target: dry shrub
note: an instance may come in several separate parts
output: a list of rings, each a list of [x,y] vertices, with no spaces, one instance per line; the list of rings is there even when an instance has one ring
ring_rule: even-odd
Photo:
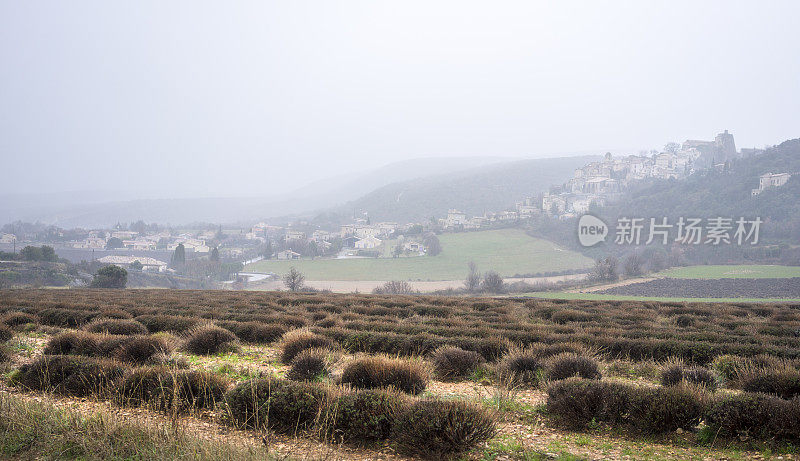
[[[161,411],[174,410],[184,412],[193,409],[213,409],[217,404],[222,402],[229,383],[228,379],[213,373],[204,371],[176,370],[163,367],[147,367],[135,370],[126,377],[119,388],[121,403],[129,405],[148,405]]]
[[[753,437],[765,439],[787,439],[800,440],[800,399],[786,400],[770,396],[745,392],[740,394],[726,396],[717,400],[706,413],[705,421],[713,432],[731,436]]]
[[[86,324],[83,328],[84,330],[95,333],[101,333],[119,335],[141,335],[148,334],[148,329],[141,323],[135,320],[129,319],[98,319]]]
[[[441,378],[447,380],[466,377],[474,373],[477,369],[484,361],[482,356],[476,352],[472,351],[467,351],[454,346],[445,346],[438,349],[432,354],[431,359],[435,372]]]
[[[44,349],[43,353],[49,355],[64,355],[69,354],[91,356],[97,354],[100,343],[99,337],[91,333],[80,331],[68,331],[59,334],[51,338]]]
[[[229,416],[236,426],[257,429],[267,428],[284,433],[293,433],[311,428],[319,420],[321,411],[326,404],[329,393],[321,386],[310,383],[285,380],[269,377],[242,382],[226,394],[225,399]]]
[[[211,324],[207,324],[193,329],[188,332],[181,349],[194,354],[203,355],[209,355],[230,350],[235,347],[237,340],[236,335],[229,331]]]
[[[749,367],[740,371],[737,382],[737,387],[749,392],[757,392],[774,395],[787,400],[800,396],[800,371],[786,366],[777,366],[772,368],[761,368]]]
[[[593,315],[589,313],[575,310],[571,309],[565,309],[561,310],[558,310],[552,313],[549,319],[555,323],[562,324],[569,322],[584,322],[593,319]]]
[[[99,318],[116,319],[129,319],[133,318],[132,314],[123,310],[114,308],[108,308],[101,310]]]
[[[347,384],[359,389],[385,388],[390,386],[400,391],[416,395],[424,391],[427,385],[427,373],[420,361],[380,356],[365,356],[356,359],[346,365],[340,379],[341,384]]]
[[[166,331],[178,333],[184,332],[193,328],[201,322],[195,318],[178,316],[155,314],[149,314],[136,317],[136,320],[145,325],[151,333]]]
[[[392,437],[401,453],[428,459],[454,458],[476,447],[492,437],[496,432],[495,421],[484,409],[470,403],[459,400],[447,401],[427,399],[418,401],[404,409],[397,417],[392,432]]]
[[[354,442],[374,442],[388,439],[394,426],[398,414],[408,403],[408,399],[405,395],[395,391],[385,390],[359,390],[357,391],[343,394],[329,404],[330,422],[325,428],[325,434],[337,441]]]
[[[620,424],[627,424],[631,427],[644,432],[657,433],[673,431],[679,428],[690,429],[698,424],[706,409],[708,398],[702,390],[693,387],[677,386],[666,388],[656,388],[638,387],[620,383],[574,378],[553,382],[547,389],[548,396],[547,405],[548,413],[556,417],[563,423],[572,427],[584,427],[592,421]]]
[[[220,325],[233,332],[241,340],[249,343],[260,344],[270,344],[280,339],[287,331],[287,327],[277,324],[267,324],[254,321],[249,322],[226,322]]]
[[[107,395],[114,382],[124,375],[125,367],[116,362],[82,357],[60,355],[52,356],[44,355],[33,362],[22,366],[11,381],[27,389],[52,392],[60,394],[82,397],[91,395],[100,396]]]
[[[37,318],[33,315],[28,313],[20,312],[12,312],[3,316],[0,322],[5,325],[13,328],[22,326],[28,324],[37,324],[38,322]]]
[[[0,342],[5,342],[11,339],[14,335],[14,331],[9,327],[3,324],[0,324]]]
[[[539,354],[535,349],[527,348],[512,348],[503,358],[497,367],[500,375],[506,376],[515,383],[533,386],[537,385],[540,381],[544,373],[544,363]]]
[[[284,335],[280,345],[281,355],[281,361],[286,364],[290,364],[293,359],[303,350],[314,348],[321,348],[334,349],[335,345],[334,341],[324,336],[318,335],[306,329],[299,329],[290,331]]]
[[[167,356],[172,352],[173,348],[171,344],[162,338],[150,335],[152,336],[138,336],[127,339],[113,351],[114,357],[121,361],[139,364],[143,364],[161,361],[163,356]]]
[[[329,350],[313,348],[314,349],[307,349],[302,351],[292,360],[290,369],[286,373],[286,378],[297,381],[314,381],[331,374],[328,364],[328,360]]]
[[[711,371],[703,367],[697,366],[687,366],[676,360],[667,363],[663,369],[660,376],[660,381],[663,386],[675,386],[684,383],[695,385],[699,385],[713,391],[716,387],[716,381],[715,377]]]
[[[60,308],[48,308],[40,311],[37,314],[42,324],[67,328],[76,328],[88,322],[98,315],[93,311],[89,311]]]
[[[560,380],[575,376],[587,379],[599,379],[602,377],[599,371],[597,362],[592,358],[571,353],[563,353],[551,358],[547,366],[547,377],[551,380]]]

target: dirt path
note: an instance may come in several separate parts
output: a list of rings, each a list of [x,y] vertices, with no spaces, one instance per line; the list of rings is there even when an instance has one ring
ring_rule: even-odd
[[[632,284],[647,282],[658,279],[655,277],[642,277],[636,278],[628,279],[612,283],[588,287],[585,287],[577,289],[567,290],[568,293],[589,293],[601,291],[616,287],[631,285]]]

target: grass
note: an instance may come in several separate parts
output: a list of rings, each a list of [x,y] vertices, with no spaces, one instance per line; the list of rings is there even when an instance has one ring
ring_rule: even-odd
[[[94,460],[214,460],[241,459],[246,460],[273,459],[265,449],[257,445],[236,445],[220,441],[201,438],[180,429],[164,426],[149,425],[142,422],[124,422],[107,410],[87,414],[56,407],[50,403],[26,401],[3,394],[0,398],[0,430],[4,434],[0,439],[0,459],[71,459]]]
[[[752,303],[800,302],[800,298],[703,298],[681,297],[659,297],[629,296],[593,293],[548,292],[533,292],[516,295],[514,297],[531,297],[549,299],[584,300],[615,301],[649,301],[672,302],[715,302],[722,303],[726,302],[739,303],[747,302]]]
[[[444,234],[439,236],[443,251],[437,256],[395,258],[329,259],[284,261],[271,260],[255,262],[244,269],[251,272],[273,272],[284,275],[292,265],[305,275],[308,280],[459,280],[466,276],[468,263],[473,260],[481,271],[495,270],[504,276],[588,268],[593,264],[592,260],[578,253],[563,249],[546,240],[533,238],[517,228],[485,231]]]
[[[663,277],[693,279],[747,278],[783,278],[800,277],[800,266],[758,265],[701,265],[697,266],[693,266],[672,268],[655,274],[656,277]]]

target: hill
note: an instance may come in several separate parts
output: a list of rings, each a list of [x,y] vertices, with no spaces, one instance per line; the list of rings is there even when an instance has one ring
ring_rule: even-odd
[[[530,237],[517,228],[476,232],[443,234],[439,237],[444,251],[436,256],[393,258],[327,259],[286,261],[262,261],[246,266],[245,271],[284,274],[292,267],[298,268],[309,280],[458,280],[466,275],[469,261],[474,261],[481,271],[494,270],[505,276],[551,272],[586,268],[593,264],[591,260],[571,251],[565,250],[548,241]]]
[[[465,171],[403,181],[383,186],[336,209],[340,213],[367,212],[373,220],[382,221],[413,222],[426,220],[433,216],[444,216],[448,209],[455,208],[470,214],[480,215],[487,211],[497,211],[513,207],[515,202],[527,196],[546,191],[550,186],[562,183],[571,176],[576,168],[596,159],[590,156],[523,160],[483,166]]]
[[[632,190],[617,204],[602,210],[601,214],[613,220],[622,215],[648,218],[665,216],[670,218],[687,217],[761,217],[765,222],[762,226],[763,238],[769,241],[800,244],[800,171],[800,139],[792,139],[768,149],[762,154],[754,157],[731,160],[723,171],[711,169],[694,174],[683,180],[658,181],[642,185]],[[781,187],[768,189],[756,196],[751,196],[751,190],[759,185],[759,175],[770,173],[794,173],[787,184]]]
[[[501,157],[452,157],[448,158],[422,158],[395,162],[376,169],[359,171],[314,182],[277,196],[259,197],[146,198],[147,192],[101,191],[0,195],[0,224],[19,220],[57,225],[61,227],[107,227],[119,222],[133,222],[139,220],[164,224],[181,225],[200,222],[227,223],[250,222],[272,217],[302,214],[336,206],[391,183],[437,175],[442,171],[462,172],[509,160]],[[298,183],[302,185],[303,177],[298,175]]]

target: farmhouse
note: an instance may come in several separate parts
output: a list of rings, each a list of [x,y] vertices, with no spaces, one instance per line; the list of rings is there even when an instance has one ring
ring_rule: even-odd
[[[763,190],[773,187],[780,187],[786,184],[792,175],[788,173],[779,173],[775,174],[771,173],[767,173],[759,176],[759,187],[756,189],[752,189],[751,194],[753,196],[759,195]]]
[[[277,253],[276,256],[278,260],[295,260],[300,259],[301,255],[300,254],[289,249],[285,250],[284,250]]]
[[[354,247],[357,249],[373,249],[378,247],[382,244],[382,240],[372,236],[368,236],[359,240],[355,242]]]
[[[167,268],[167,263],[150,257],[123,256],[119,255],[108,255],[97,260],[101,263],[111,264],[126,268],[130,268],[135,261],[138,261],[142,266],[142,271],[159,272],[164,272]]]

